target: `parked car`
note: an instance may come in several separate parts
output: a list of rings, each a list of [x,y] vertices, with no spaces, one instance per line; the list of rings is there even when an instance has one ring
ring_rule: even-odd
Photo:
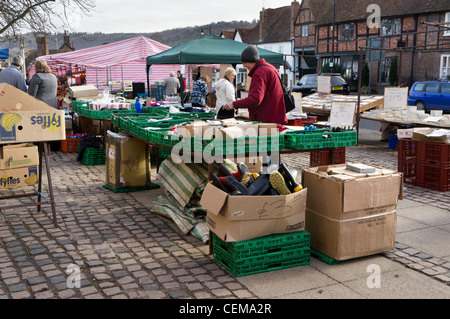
[[[418,110],[442,110],[450,113],[450,82],[446,81],[424,81],[422,82],[415,82],[411,88],[408,99],[408,105],[416,105]]]
[[[303,96],[318,92],[317,91],[317,78],[318,74],[307,74],[302,77],[292,88],[292,92],[301,92]],[[331,75],[331,94],[342,94],[346,95],[350,94],[349,86],[345,80],[338,74],[320,74],[323,75]]]

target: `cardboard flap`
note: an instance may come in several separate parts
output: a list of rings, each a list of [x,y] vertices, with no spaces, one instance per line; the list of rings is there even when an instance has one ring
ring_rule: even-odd
[[[362,179],[356,179],[352,181],[344,182],[344,199],[343,212],[347,212],[371,208],[375,207],[379,207],[398,204],[397,203],[399,196],[401,182],[401,175],[397,174],[394,174],[390,176],[386,176]]]
[[[212,184],[208,183],[203,191],[202,196],[200,201],[200,205],[208,211],[217,216],[220,212],[227,199],[228,194],[220,190]]]
[[[34,112],[43,111],[56,111],[56,109],[24,92],[11,85],[3,82],[0,86],[0,113],[13,112],[20,112],[30,111]]]

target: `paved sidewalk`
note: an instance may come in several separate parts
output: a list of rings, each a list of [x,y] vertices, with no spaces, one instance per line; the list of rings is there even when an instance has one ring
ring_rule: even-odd
[[[394,298],[450,298],[450,199],[448,194],[405,185],[404,200],[399,202],[398,209],[397,245],[395,251],[329,265],[312,256],[310,265],[236,278],[208,255],[208,247],[195,237],[182,235],[172,221],[150,212],[152,199],[160,194],[161,189],[130,193],[116,193],[103,188],[105,166],[86,166],[76,161],[76,154],[55,152],[50,156],[51,171],[57,203],[58,228],[53,226],[50,207],[45,207],[43,212],[37,213],[35,207],[0,211],[0,298],[43,298],[118,298],[178,299],[183,298],[203,299],[236,298],[355,298],[359,299]],[[361,161],[396,170],[397,153],[372,138],[368,138],[358,146],[348,147],[346,151],[347,161]],[[369,265],[377,265],[381,270],[381,288],[368,288]],[[309,153],[282,156],[287,165],[309,165]],[[80,269],[81,288],[71,287],[75,273],[71,269]],[[20,198],[7,203],[30,202],[30,198]]]

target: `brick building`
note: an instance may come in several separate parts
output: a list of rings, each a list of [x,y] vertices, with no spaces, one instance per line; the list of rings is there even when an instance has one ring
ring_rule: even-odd
[[[370,68],[372,85],[385,86],[390,66],[394,56],[398,56],[400,77],[399,84],[410,85],[415,81],[427,79],[447,79],[450,73],[450,24],[450,0],[421,1],[415,0],[380,1],[376,3],[372,0],[303,0],[294,23],[294,50],[299,56],[298,64],[301,74],[321,72],[324,66],[339,65],[341,73],[354,89],[360,73],[358,69],[361,49],[363,52],[363,63],[367,62]]]

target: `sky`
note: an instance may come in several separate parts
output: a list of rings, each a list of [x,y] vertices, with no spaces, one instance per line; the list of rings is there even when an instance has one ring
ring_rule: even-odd
[[[142,32],[149,33],[157,32],[175,28],[207,25],[214,22],[240,20],[248,21],[259,20],[259,13],[262,8],[276,8],[290,5],[293,0],[175,0],[96,0],[96,7],[89,13],[90,17],[83,15],[75,14],[70,19],[72,28],[79,32],[128,33]]]

